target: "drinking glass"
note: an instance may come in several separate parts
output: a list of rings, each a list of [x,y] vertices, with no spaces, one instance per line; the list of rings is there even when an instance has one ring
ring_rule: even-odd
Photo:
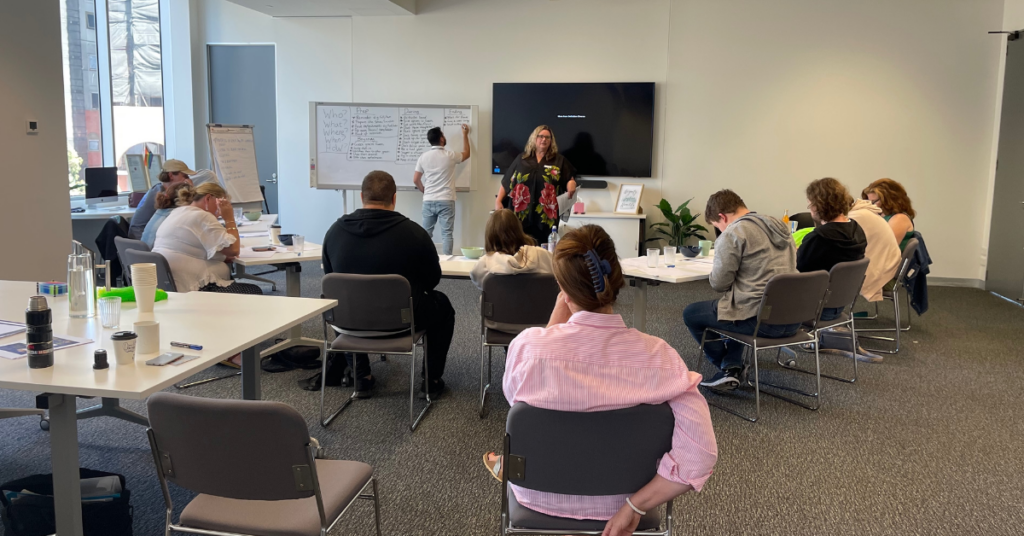
[[[244,212],[242,208],[233,207],[234,221],[240,224],[243,220],[243,212]]]
[[[663,251],[665,258],[666,265],[675,265],[676,259],[677,248],[673,246],[664,246]]]
[[[655,248],[648,248],[647,251],[647,266],[650,268],[656,268],[658,265],[659,249]]]
[[[292,251],[293,251],[300,255],[302,254],[304,247],[304,236],[300,235],[294,235],[292,238]]]
[[[799,222],[795,221],[790,221],[789,224],[790,226],[790,230],[791,234],[797,233]]]
[[[119,324],[121,308],[121,298],[116,296],[107,296],[99,298],[99,309],[102,326],[105,328],[117,328]]]

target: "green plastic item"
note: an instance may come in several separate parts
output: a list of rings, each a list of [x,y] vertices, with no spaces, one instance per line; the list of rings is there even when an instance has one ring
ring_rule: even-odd
[[[810,228],[806,228],[798,230],[793,234],[793,238],[795,242],[797,247],[800,247],[801,243],[805,236],[815,229],[811,226]]]
[[[134,302],[136,301],[133,287],[124,287],[122,288],[112,288],[108,291],[103,288],[98,289],[98,293],[99,297],[114,296],[120,297],[123,303]],[[160,301],[168,299],[168,294],[164,291],[158,288],[155,295],[155,301]]]

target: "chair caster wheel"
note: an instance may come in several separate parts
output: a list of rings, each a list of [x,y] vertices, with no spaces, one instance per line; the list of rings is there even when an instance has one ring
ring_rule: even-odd
[[[47,417],[41,417],[39,425],[42,431],[49,431],[50,429],[50,423]]]
[[[796,361],[792,359],[788,360],[785,364],[787,367],[795,367],[796,363]]]

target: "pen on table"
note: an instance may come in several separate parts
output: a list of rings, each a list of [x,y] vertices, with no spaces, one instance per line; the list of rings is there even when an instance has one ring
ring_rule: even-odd
[[[203,346],[199,345],[179,342],[173,342],[173,341],[169,344],[173,347],[185,348],[193,350],[202,350]]]

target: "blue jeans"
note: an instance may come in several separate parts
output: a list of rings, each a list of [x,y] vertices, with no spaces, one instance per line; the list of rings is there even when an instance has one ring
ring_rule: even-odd
[[[839,308],[823,308],[820,318],[821,321],[830,321],[834,320],[840,316],[844,309],[843,306]]]
[[[455,207],[455,200],[451,201],[424,201],[422,212],[423,221],[422,225],[429,235],[433,236],[435,224],[440,220],[442,239],[443,254],[448,255],[452,255],[453,245],[453,238]]]
[[[738,321],[719,321],[717,311],[717,300],[692,303],[683,310],[683,322],[699,345],[705,329],[709,328],[749,335],[753,334],[757,321],[756,317]],[[741,368],[744,364],[742,358],[744,345],[734,341],[707,342],[704,346],[705,357],[715,366],[722,371]],[[757,334],[762,337],[777,338],[792,336],[797,332],[800,324],[782,325],[770,325],[762,324]]]

